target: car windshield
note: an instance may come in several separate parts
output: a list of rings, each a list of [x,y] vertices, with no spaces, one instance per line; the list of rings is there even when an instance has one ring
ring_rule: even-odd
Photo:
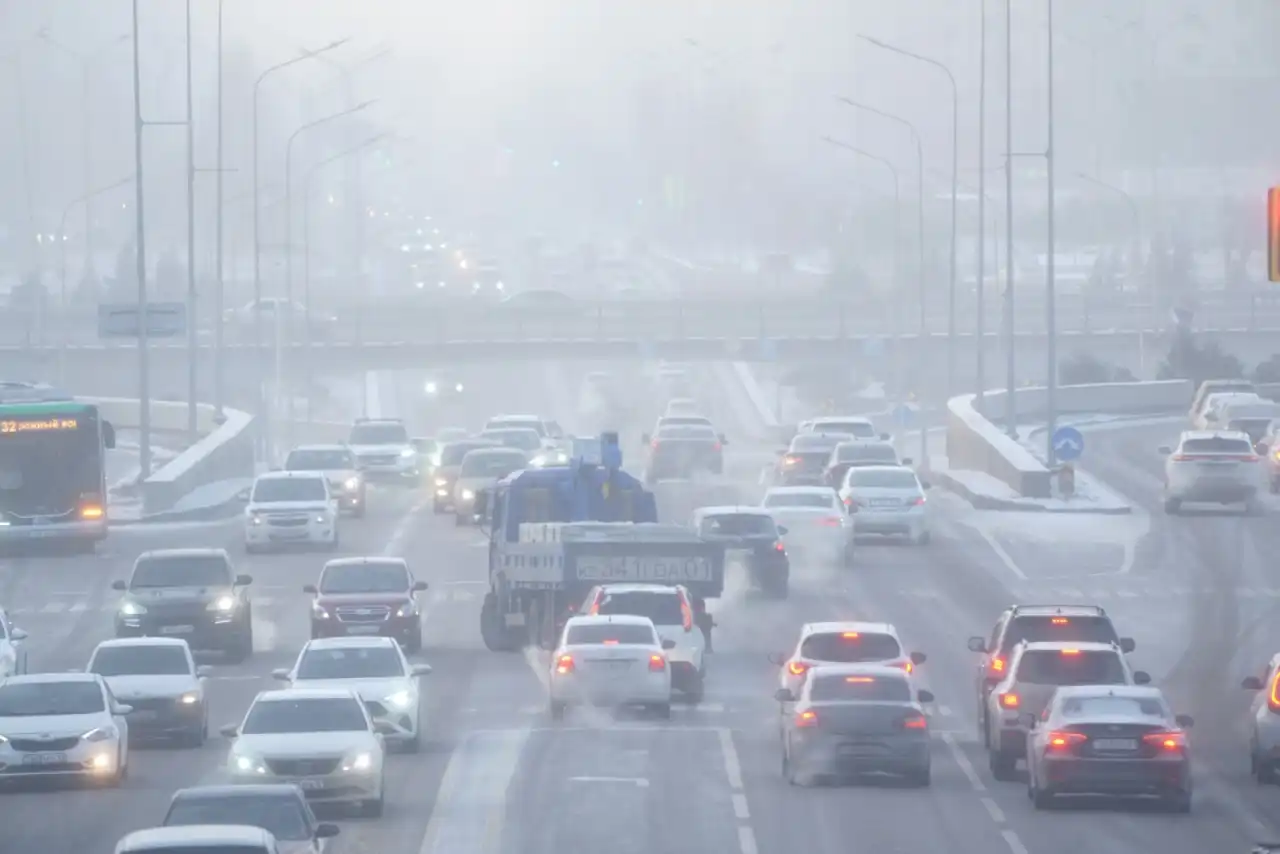
[[[1037,642],[1045,641],[1110,643],[1118,641],[1118,637],[1110,620],[1100,616],[1028,616],[1014,617],[1005,633],[1004,648],[1006,652],[1022,641]]]
[[[479,450],[468,453],[463,460],[459,474],[463,478],[479,477],[486,478],[501,478],[526,466],[529,462],[521,451]]]
[[[313,698],[257,701],[253,704],[240,731],[246,735],[327,732],[368,731],[368,725],[359,702],[353,698],[341,697]]]
[[[297,667],[296,678],[302,680],[372,678],[392,678],[405,676],[404,668],[399,653],[390,646],[309,649],[303,655]]]
[[[877,438],[878,434],[871,423],[863,421],[824,421],[813,424],[812,432],[839,433],[844,433],[856,438]]]
[[[540,419],[520,418],[496,418],[488,421],[485,426],[484,431],[515,429],[532,429],[541,437],[544,433],[544,426]]]
[[[148,846],[142,849],[135,849],[136,854],[268,854],[268,849],[263,845],[247,845],[220,843],[205,845],[178,844],[165,846]]]
[[[808,661],[838,663],[860,663],[891,660],[902,656],[899,642],[891,635],[880,633],[856,632],[825,632],[809,635],[801,645],[799,656]]]
[[[0,685],[0,717],[21,717],[94,714],[105,711],[105,702],[102,690],[97,682],[82,680],[60,682],[14,683]]]
[[[892,446],[872,443],[854,443],[852,444],[842,444],[836,448],[836,459],[840,462],[875,462],[896,464],[898,460],[897,455]]]
[[[657,641],[652,628],[641,624],[599,624],[574,625],[568,628],[565,645],[601,645],[624,644],[654,645]]]
[[[771,508],[814,508],[835,509],[837,498],[833,492],[795,492],[793,493],[770,493],[766,495],[764,506]]]
[[[445,466],[459,466],[467,454],[474,450],[480,449],[493,448],[495,443],[488,441],[478,442],[472,441],[470,442],[459,442],[446,444],[441,452],[440,465]]]
[[[329,471],[352,470],[356,467],[353,455],[348,451],[341,449],[301,449],[291,451],[286,459],[284,468],[288,471]]]
[[[129,585],[131,589],[143,588],[184,587],[215,587],[232,586],[231,570],[225,557],[220,554],[165,555],[143,556],[136,565]]]
[[[1127,684],[1126,674],[1120,655],[1114,652],[1106,651],[1030,650],[1022,655],[1015,677],[1015,681],[1030,684],[1065,686],[1070,685],[1106,685]]]
[[[911,702],[911,691],[906,679],[863,675],[843,675],[839,676],[817,676],[810,689],[809,699],[813,701],[873,701],[907,703]]]
[[[790,446],[790,450],[798,452],[816,451],[823,450],[829,451],[853,437],[847,434],[809,433],[794,436]]]
[[[403,563],[392,561],[370,561],[358,563],[330,565],[323,570],[318,590],[323,594],[391,593],[403,593],[409,591],[410,583],[408,570]]]
[[[352,445],[401,445],[409,443],[409,437],[404,424],[397,422],[372,422],[355,424],[352,428],[349,437],[348,443]]]
[[[743,513],[708,516],[703,519],[700,526],[700,533],[705,536],[758,537],[777,537],[777,527],[771,516],[760,514]]]
[[[1217,436],[1203,438],[1187,439],[1183,441],[1179,450],[1183,454],[1215,454],[1249,456],[1253,455],[1254,449],[1247,439]]]
[[[267,830],[279,840],[302,841],[312,839],[313,829],[300,801],[291,794],[270,795],[231,794],[219,796],[180,797],[173,802],[162,826],[219,825],[249,825]]]
[[[1104,717],[1168,717],[1167,709],[1161,700],[1153,697],[1121,697],[1105,695],[1077,696],[1064,700],[1059,711],[1062,716],[1086,719]]]
[[[656,626],[678,626],[683,624],[684,617],[679,595],[673,590],[660,592],[638,591],[617,593],[605,592],[601,595],[597,603],[596,613],[603,615],[627,615],[648,617]]]
[[[658,424],[659,428],[672,426],[691,425],[699,425],[708,427],[712,426],[709,419],[701,416],[665,416],[660,418]]]
[[[314,502],[327,500],[328,495],[323,477],[287,477],[261,478],[255,484],[251,499],[255,503],[296,502]]]
[[[659,428],[654,438],[658,440],[672,440],[689,439],[715,441],[717,437],[713,428],[708,425],[688,424],[676,424],[672,425],[665,425]]]
[[[192,673],[186,650],[175,644],[131,644],[98,647],[87,670],[105,677],[132,675],[188,675]]]
[[[905,469],[859,469],[855,468],[850,470],[847,483],[853,487],[919,491],[920,487],[914,473]]]
[[[541,446],[541,438],[537,432],[529,429],[518,428],[502,429],[487,430],[482,433],[482,437],[493,441],[507,447],[528,451],[538,450]]]

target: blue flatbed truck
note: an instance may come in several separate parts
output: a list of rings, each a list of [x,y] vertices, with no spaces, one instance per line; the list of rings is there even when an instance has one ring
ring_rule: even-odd
[[[566,620],[577,611],[585,594],[596,584],[613,582],[683,584],[694,598],[697,621],[710,640],[712,624],[704,600],[722,595],[724,576],[724,545],[703,539],[687,527],[657,523],[655,498],[636,478],[621,470],[621,454],[616,433],[602,434],[599,460],[593,463],[576,457],[566,465],[523,470],[506,478],[490,492],[487,503],[488,559],[488,590],[481,609],[481,634],[489,650],[510,652],[531,644],[552,649]]]

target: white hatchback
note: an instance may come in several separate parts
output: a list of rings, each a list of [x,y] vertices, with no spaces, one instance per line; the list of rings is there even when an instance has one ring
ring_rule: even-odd
[[[771,656],[770,662],[780,666],[779,688],[786,689],[797,697],[809,670],[816,666],[831,664],[869,664],[896,667],[912,675],[916,666],[927,660],[923,653],[905,651],[896,629],[892,624],[850,621],[809,623],[802,626],[797,644],[791,653]]]
[[[0,683],[0,780],[16,780],[40,777],[82,777],[116,785],[126,777],[129,759],[127,714],[133,709],[116,701],[102,676],[94,673],[45,673],[11,677]]]
[[[576,616],[569,619],[551,659],[549,679],[549,710],[553,719],[562,719],[569,705],[631,706],[635,705],[648,707],[664,718],[670,718],[672,693],[671,670],[665,652],[675,644],[662,641],[652,621],[646,617],[626,615]]]

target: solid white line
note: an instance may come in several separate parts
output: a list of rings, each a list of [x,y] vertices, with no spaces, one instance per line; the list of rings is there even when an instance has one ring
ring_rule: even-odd
[[[1028,580],[1027,577],[1021,570],[1013,559],[993,535],[979,527],[977,531],[990,547],[1005,567],[1018,579],[1024,581]]]
[[[747,800],[744,794],[740,793],[735,793],[731,795],[735,817],[740,820],[748,820],[750,816]]]
[[[973,765],[960,747],[951,733],[943,733],[942,739],[949,749],[955,761],[969,781],[974,790],[978,792],[987,792],[987,787],[978,774]]]
[[[1001,833],[1012,853],[1013,854],[1028,854],[1028,850],[1014,831],[1005,828]]]
[[[750,826],[743,825],[738,827],[739,846],[741,854],[758,854],[758,849],[753,830]]]
[[[738,791],[743,791],[743,781],[740,761],[732,737],[731,731],[726,728],[718,728],[717,732],[722,752],[726,774],[731,789]]]
[[[578,776],[569,778],[569,782],[598,783],[623,783],[635,786],[641,788],[648,788],[650,784],[648,779],[644,778],[609,777],[603,776]]]
[[[982,796],[981,801],[995,824],[1006,824],[1006,818],[1003,812],[996,802],[990,797]]]

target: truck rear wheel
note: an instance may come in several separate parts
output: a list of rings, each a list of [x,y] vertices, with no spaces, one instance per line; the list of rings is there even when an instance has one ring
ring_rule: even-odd
[[[514,651],[519,648],[518,634],[507,629],[498,608],[496,595],[492,591],[487,593],[483,601],[480,617],[480,628],[483,640],[487,649],[491,651],[504,652]]]

